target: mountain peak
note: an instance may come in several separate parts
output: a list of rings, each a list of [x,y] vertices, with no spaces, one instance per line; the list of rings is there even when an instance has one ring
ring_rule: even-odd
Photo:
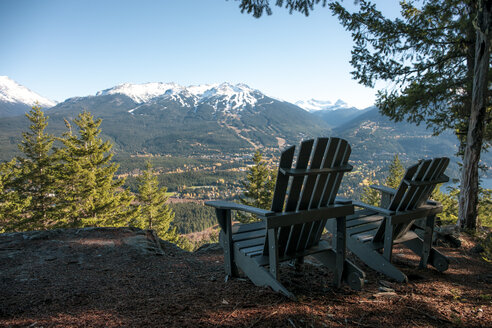
[[[245,84],[232,84],[228,82],[210,84],[194,85],[186,87],[173,83],[152,82],[150,83],[138,84],[124,83],[112,88],[97,92],[96,96],[120,94],[124,94],[139,104],[146,103],[158,97],[167,97],[184,104],[189,103],[184,98],[191,99],[194,105],[206,100],[214,99],[218,102],[225,103],[227,109],[240,109],[248,105],[253,106],[257,100],[263,97],[261,92],[251,88]]]
[[[339,107],[343,107],[347,108],[350,107],[346,102],[340,99],[338,99],[335,103],[334,105]]]
[[[308,99],[310,100],[302,100],[295,102],[296,105],[306,110],[306,111],[313,112],[321,110],[336,110],[344,108],[349,108],[353,107],[349,105],[344,101],[340,99],[339,99],[334,103],[328,100],[327,100]]]
[[[125,83],[121,84],[114,87],[97,92],[96,95],[97,96],[119,94],[123,94],[129,97],[133,100],[138,103],[143,103],[148,101],[153,98],[160,96],[170,91],[177,91],[183,88],[182,87],[174,83],[150,82],[148,83],[139,84]]]
[[[19,84],[7,76],[0,76],[0,102],[4,102],[8,103],[15,104],[25,105],[30,107],[35,105],[36,103],[46,109],[55,106],[56,102],[43,97],[27,88]]]

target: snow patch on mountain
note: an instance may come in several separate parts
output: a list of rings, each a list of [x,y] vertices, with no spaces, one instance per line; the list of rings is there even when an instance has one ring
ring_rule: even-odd
[[[247,106],[254,106],[258,100],[265,96],[259,91],[251,88],[244,84],[238,84],[234,85],[229,83],[213,84],[194,85],[186,87],[173,83],[167,83],[153,82],[155,83],[135,84],[125,83],[109,89],[98,92],[96,96],[120,94],[126,95],[139,104],[147,103],[153,100],[162,99],[170,100],[178,103],[183,107],[192,107],[196,108],[199,104],[206,102],[217,111],[220,104],[224,111],[239,111],[243,109]]]
[[[182,87],[174,83],[167,83],[154,82],[150,83],[140,84],[135,84],[125,83],[112,88],[100,91],[96,93],[96,96],[111,95],[117,94],[121,94],[125,95],[129,97],[137,103],[142,103],[147,102],[152,99],[156,97],[160,96],[168,92],[172,93],[174,92],[178,92]]]
[[[250,88],[244,84],[239,84],[233,85],[229,83],[223,83],[219,85],[211,85],[211,88],[207,88],[202,94],[196,94],[200,102],[206,101],[210,99],[216,100],[216,103],[214,107],[217,111],[217,104],[220,103],[224,104],[226,112],[233,110],[239,110],[247,106],[255,106],[258,100],[264,97],[259,91]],[[204,90],[205,88],[200,89]]]
[[[43,109],[50,108],[56,105],[56,102],[43,97],[38,94],[19,84],[6,76],[0,76],[0,102],[15,103],[24,104],[30,106],[34,106],[37,102]]]
[[[308,100],[302,100],[295,102],[295,105],[299,106],[307,111],[312,112],[322,110],[336,110],[346,108],[350,108],[354,107],[347,104],[347,103],[340,99],[333,103],[331,101],[325,100],[310,99]]]

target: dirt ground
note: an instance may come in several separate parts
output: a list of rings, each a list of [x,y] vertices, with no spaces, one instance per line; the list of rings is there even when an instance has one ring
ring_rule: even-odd
[[[355,292],[346,287],[336,290],[330,286],[331,273],[308,258],[300,273],[287,264],[281,267],[281,281],[298,297],[298,301],[293,301],[266,288],[255,287],[248,279],[241,278],[225,281],[222,253],[217,245],[208,246],[194,253],[187,253],[166,242],[155,242],[155,238],[150,232],[121,228],[93,228],[10,234],[0,235],[0,326],[15,327],[296,327],[492,327],[492,266],[469,250],[475,245],[468,239],[464,239],[460,248],[440,248],[451,260],[450,269],[442,274],[433,269],[418,269],[418,258],[403,249],[396,250],[395,262],[411,278],[408,284],[393,283],[356,261],[367,274],[367,282],[362,292]]]

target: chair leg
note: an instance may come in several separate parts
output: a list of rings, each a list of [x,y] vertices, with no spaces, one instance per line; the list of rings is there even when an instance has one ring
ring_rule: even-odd
[[[430,254],[432,247],[432,238],[434,226],[435,216],[433,215],[426,218],[425,226],[423,243],[421,255],[420,267],[424,268],[427,267],[428,262]]]
[[[345,262],[344,270],[343,279],[353,290],[360,290],[363,288],[366,276],[364,272],[360,269],[353,263],[350,260],[346,259]]]
[[[302,267],[304,263],[304,258],[302,255],[301,257],[297,257],[294,261],[294,263],[295,271],[299,272],[302,271]]]
[[[231,210],[217,210],[217,216],[225,221],[224,228],[226,229],[222,229],[219,234],[219,242],[223,249],[224,253],[224,267],[226,275],[233,277],[237,277],[239,276],[236,264],[235,264],[233,256],[233,243],[232,238],[231,215]]]
[[[333,254],[324,252],[319,254],[324,254],[326,255],[320,255],[320,261],[324,261],[325,265],[333,269],[334,273],[334,285],[338,288],[340,287],[343,279],[346,256],[346,217],[338,217],[338,218],[330,220],[326,223],[326,227],[328,231],[332,233],[332,247],[335,251],[335,262],[328,264],[332,259],[322,258],[328,256],[327,254]]]
[[[394,240],[393,239],[394,228],[391,221],[391,218],[386,218],[385,223],[384,245],[383,251],[383,255],[385,259],[389,262],[391,262],[392,258],[393,244]]]
[[[344,268],[345,264],[346,254],[346,217],[336,217],[336,232],[337,230],[336,239],[336,264],[334,272],[335,274],[336,286],[340,288],[342,281]]]
[[[408,282],[408,277],[399,270],[381,254],[378,251],[371,248],[370,245],[366,245],[352,238],[347,238],[348,246],[349,250],[353,252],[357,256],[367,265],[371,268],[386,275],[391,278],[399,282]]]
[[[338,289],[341,285],[341,275],[338,275],[337,268],[337,254],[332,249],[328,249],[324,251],[317,253],[311,255],[319,261],[325,266],[334,272],[334,276],[333,285]]]
[[[428,262],[439,271],[443,272],[447,270],[449,266],[449,259],[444,255],[434,248],[431,248],[429,254],[428,258]],[[421,257],[422,253],[424,242],[421,238],[417,237],[417,238],[403,242],[403,244],[413,251],[413,252]]]
[[[290,298],[296,300],[295,296],[284,287],[268,270],[261,266],[254,260],[250,257],[236,250],[234,255],[236,262],[239,267],[254,284],[258,286],[267,286],[271,287],[274,291],[283,293],[286,296]]]
[[[347,259],[345,259],[343,266],[343,272],[341,275],[343,281],[349,285],[352,289],[357,290],[361,290],[363,286],[365,277],[365,273],[357,267],[357,266]],[[324,251],[317,253],[311,255],[323,264],[323,265],[332,270],[336,268],[337,259],[337,255],[332,249],[328,249]],[[337,276],[335,276],[333,283],[337,288],[342,284],[339,281]]]

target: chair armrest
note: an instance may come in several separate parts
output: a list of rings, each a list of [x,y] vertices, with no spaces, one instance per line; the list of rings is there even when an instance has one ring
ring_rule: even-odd
[[[416,219],[430,215],[434,215],[442,212],[442,205],[439,203],[431,204],[427,204],[413,210],[397,212],[370,205],[360,202],[352,202],[356,206],[361,207],[375,211],[386,216],[390,216],[393,224],[397,224],[405,222],[411,220]]]
[[[388,216],[395,214],[395,212],[390,210],[379,207],[366,204],[362,202],[356,201],[355,201],[352,203],[356,206],[372,210],[384,215],[390,215]]]
[[[335,200],[335,204],[340,204],[347,205],[352,204],[352,200],[347,198],[340,197],[336,197]]]
[[[439,214],[442,210],[442,204],[431,205],[427,204],[416,209],[408,211],[397,212],[391,216],[392,224],[398,224],[410,221],[416,219],[427,217],[433,215]]]
[[[386,186],[380,185],[370,185],[370,188],[380,191],[383,193],[386,193],[392,196],[396,194],[396,190],[392,188]]]
[[[206,201],[205,205],[213,207],[217,209],[226,210],[234,210],[246,212],[251,213],[260,217],[266,217],[274,215],[275,213],[271,211],[261,209],[246,205],[234,203],[235,202],[221,201]]]

